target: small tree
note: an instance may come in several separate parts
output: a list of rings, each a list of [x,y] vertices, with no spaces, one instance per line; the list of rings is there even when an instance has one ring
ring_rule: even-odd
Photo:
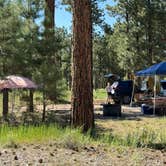
[[[35,76],[37,81],[41,86],[41,88],[43,96],[43,117],[42,119],[44,122],[45,118],[45,114],[47,102],[45,101],[50,100],[56,102],[58,102],[62,97],[64,93],[64,84],[62,78],[62,74],[59,61],[58,54],[57,54],[60,49],[61,51],[62,45],[61,47],[62,40],[60,35],[59,34],[58,30],[56,31],[54,22],[55,2],[54,0],[45,0],[45,12],[44,27],[44,31],[41,35],[40,45],[38,49],[40,55],[40,63],[39,67],[36,71]]]
[[[62,79],[62,75],[60,70],[57,70],[57,68],[55,65],[51,65],[46,62],[46,63],[44,62],[36,72],[35,75],[36,82],[40,85],[40,87],[42,94],[43,100],[42,98],[43,106],[43,112],[42,121],[45,121],[45,117],[47,102],[49,100],[54,102],[55,103],[59,102],[63,97],[64,96],[64,92],[66,88],[63,80]]]

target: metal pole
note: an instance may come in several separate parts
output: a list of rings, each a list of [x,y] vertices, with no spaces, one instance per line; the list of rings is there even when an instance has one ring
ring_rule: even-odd
[[[132,95],[130,104],[130,108],[132,105],[132,101],[134,97],[135,84],[135,76],[133,82]]]
[[[156,100],[156,78],[157,78],[155,74],[154,79],[155,79],[154,82],[154,96],[153,109],[153,115],[155,115],[156,102],[155,98]]]

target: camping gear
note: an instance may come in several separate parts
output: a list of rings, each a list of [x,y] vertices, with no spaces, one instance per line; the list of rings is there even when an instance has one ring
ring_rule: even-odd
[[[141,112],[144,113],[142,114],[153,115],[153,108],[152,108],[145,104],[142,104],[141,107]]]
[[[166,61],[162,62],[161,62],[157,64],[153,65],[146,69],[136,72],[136,74],[134,75],[139,76],[154,76],[154,95],[153,110],[153,114],[155,114],[156,100],[155,101],[156,95],[156,81],[157,83],[156,79],[157,80],[156,76],[159,75],[166,75]]]

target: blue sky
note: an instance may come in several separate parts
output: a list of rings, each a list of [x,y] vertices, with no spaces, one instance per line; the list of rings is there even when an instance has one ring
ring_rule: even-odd
[[[68,29],[69,31],[72,24],[72,17],[71,13],[70,13],[65,10],[65,6],[59,6],[56,8],[55,15],[55,23],[57,27],[64,27]],[[106,23],[110,24],[108,25],[112,25],[116,22],[115,18],[110,17],[106,11],[106,9],[104,13],[105,15],[105,19]],[[99,4],[99,5],[101,8],[105,8],[105,5],[108,4],[112,6],[113,5],[115,5],[115,2],[112,0],[106,0],[106,2],[102,3]]]

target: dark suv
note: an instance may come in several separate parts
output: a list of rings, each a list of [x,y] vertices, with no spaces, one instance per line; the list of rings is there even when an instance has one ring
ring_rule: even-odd
[[[115,95],[113,97],[114,102],[118,104],[120,103],[125,104],[129,104],[131,100],[132,96],[133,85],[133,81],[131,80],[119,80],[118,83],[119,83],[116,89],[115,90]]]

